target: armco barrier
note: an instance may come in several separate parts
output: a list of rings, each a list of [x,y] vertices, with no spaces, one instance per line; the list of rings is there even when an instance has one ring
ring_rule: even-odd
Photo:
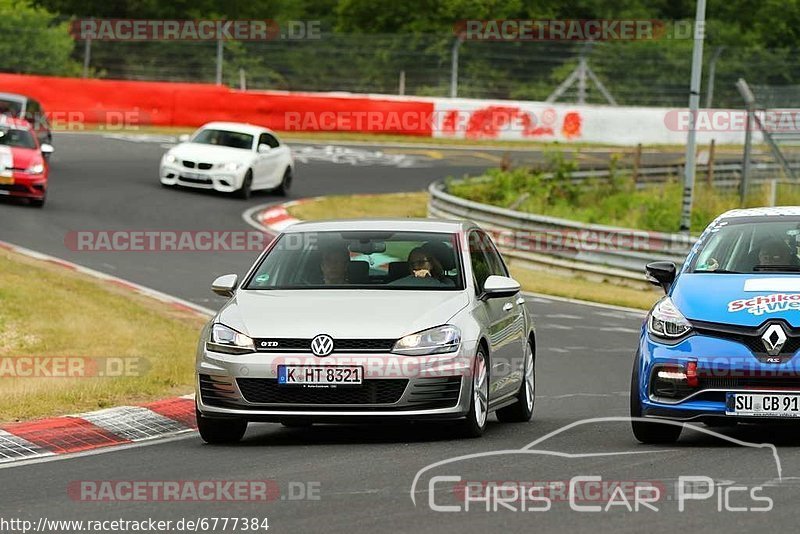
[[[696,239],[680,234],[671,234],[592,224],[584,224],[568,220],[520,212],[479,203],[454,196],[445,191],[445,184],[439,180],[429,187],[430,198],[428,208],[429,215],[438,218],[470,219],[491,233],[505,256],[526,267],[546,268],[631,281],[644,281],[644,267],[648,262],[662,260],[681,264]]]

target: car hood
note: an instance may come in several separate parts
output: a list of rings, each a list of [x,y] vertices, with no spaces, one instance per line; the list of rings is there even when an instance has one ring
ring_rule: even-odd
[[[392,339],[446,323],[459,311],[468,305],[469,299],[464,291],[363,290],[359,291],[341,290],[252,290],[238,292],[219,313],[219,321],[252,337],[310,338],[323,333],[336,338],[363,338]]]
[[[5,168],[26,169],[32,165],[34,161],[42,162],[43,159],[39,150],[35,149],[30,149],[18,147],[12,147],[4,145],[0,145],[0,167]]]
[[[188,160],[198,162],[216,163],[237,162],[248,160],[254,157],[255,153],[248,150],[216,145],[191,143],[182,143],[172,148],[169,152],[177,158],[184,160]]]
[[[783,319],[793,326],[800,326],[800,275],[750,274],[683,274],[679,278],[671,294],[674,303],[687,319],[723,323],[744,326],[758,326],[768,319]]]

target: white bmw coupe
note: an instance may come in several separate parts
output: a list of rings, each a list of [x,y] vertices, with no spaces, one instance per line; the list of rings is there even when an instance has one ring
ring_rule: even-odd
[[[283,144],[272,131],[255,125],[227,122],[212,122],[201,127],[191,136],[182,136],[181,143],[170,149],[162,158],[160,164],[160,181],[165,187],[182,186],[213,190],[226,193],[232,193],[247,200],[253,190],[272,190],[281,195],[286,195],[291,187],[294,174],[294,161],[289,147]]]

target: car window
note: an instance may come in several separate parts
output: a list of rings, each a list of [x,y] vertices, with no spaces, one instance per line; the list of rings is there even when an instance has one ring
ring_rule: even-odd
[[[246,133],[215,129],[203,129],[194,136],[192,143],[216,145],[249,150],[253,147],[254,136]]]
[[[777,219],[772,217],[752,217],[723,221],[712,228],[704,235],[699,252],[690,269],[691,272],[700,273],[710,272],[721,273],[790,272],[800,272],[800,256],[797,251],[800,244],[800,217],[781,217]]]
[[[469,233],[469,246],[471,266],[473,273],[475,289],[476,293],[480,293],[484,286],[486,280],[492,273],[490,262],[485,252],[485,246],[481,234],[475,230]]]
[[[19,117],[22,110],[22,103],[19,101],[14,101],[10,100],[0,99],[0,115],[6,115],[14,117]]]
[[[508,271],[500,255],[489,236],[483,232],[479,232],[480,237],[483,244],[483,249],[486,255],[489,266],[490,273],[491,275],[508,276]]]
[[[35,139],[29,131],[15,128],[0,128],[0,146],[5,146],[34,149],[37,148]]]
[[[450,290],[463,289],[463,277],[456,233],[358,231],[360,232],[303,232],[284,234],[263,259],[245,285],[245,289],[389,289]]]
[[[259,140],[259,144],[266,144],[272,148],[276,148],[280,146],[280,144],[276,137],[270,134],[266,133],[261,133]]]

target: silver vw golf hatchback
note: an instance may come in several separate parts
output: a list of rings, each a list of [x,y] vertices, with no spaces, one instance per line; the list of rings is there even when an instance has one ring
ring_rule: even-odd
[[[213,282],[212,291],[231,298],[202,331],[196,358],[197,421],[202,439],[211,443],[235,442],[243,437],[249,422],[277,422],[288,426],[343,422],[367,422],[391,419],[455,419],[464,436],[476,437],[484,432],[488,413],[495,411],[500,422],[530,421],[535,401],[535,331],[523,297],[489,236],[471,222],[403,219],[308,222],[290,226],[271,243],[240,282],[237,275],[224,275]]]

